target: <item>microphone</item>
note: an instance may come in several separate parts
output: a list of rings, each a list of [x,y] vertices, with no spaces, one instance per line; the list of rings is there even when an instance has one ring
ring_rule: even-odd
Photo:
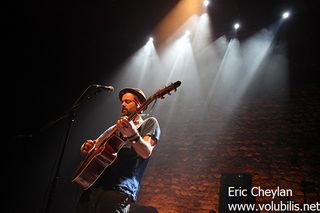
[[[112,86],[98,85],[94,85],[92,86],[98,89],[102,89],[105,90],[109,92],[114,92],[114,87]]]

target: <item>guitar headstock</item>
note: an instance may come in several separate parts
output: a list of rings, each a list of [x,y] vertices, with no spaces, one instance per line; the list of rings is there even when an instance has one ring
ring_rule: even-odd
[[[180,85],[181,85],[181,81],[177,81],[173,83],[172,83],[169,85],[157,91],[154,95],[157,99],[158,98],[164,99],[164,96],[167,94],[171,95],[171,93],[170,92],[174,90],[175,92]]]

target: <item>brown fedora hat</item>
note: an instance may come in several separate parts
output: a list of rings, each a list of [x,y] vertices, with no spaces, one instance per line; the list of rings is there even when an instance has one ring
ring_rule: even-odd
[[[136,95],[141,103],[144,103],[146,101],[146,97],[144,93],[141,89],[135,88],[126,88],[122,89],[119,93],[119,99],[122,100],[122,96],[126,93],[130,93]]]

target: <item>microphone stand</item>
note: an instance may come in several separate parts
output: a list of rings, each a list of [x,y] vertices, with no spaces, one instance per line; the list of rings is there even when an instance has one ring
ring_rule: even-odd
[[[44,126],[40,131],[42,131],[47,128],[53,125],[59,121],[68,117],[69,121],[67,129],[62,146],[61,147],[58,151],[58,155],[55,164],[54,169],[54,173],[53,178],[51,177],[50,181],[50,185],[47,189],[45,196],[44,213],[49,213],[52,203],[54,191],[55,187],[56,189],[57,182],[59,177],[58,176],[62,161],[69,136],[75,120],[75,114],[76,110],[80,107],[83,102],[90,100],[93,96],[84,96],[91,87],[98,89],[92,94],[97,95],[101,90],[101,88],[99,88],[95,85],[89,85],[86,89],[80,96],[73,104],[71,108],[57,119],[51,122]]]

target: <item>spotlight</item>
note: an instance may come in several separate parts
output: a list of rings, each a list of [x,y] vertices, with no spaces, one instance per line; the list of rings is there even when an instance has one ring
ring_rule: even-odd
[[[286,19],[290,16],[290,12],[287,11],[283,13],[282,16],[283,19]]]
[[[206,8],[210,3],[210,1],[208,0],[204,0],[203,4]]]
[[[233,27],[236,31],[237,30],[240,28],[240,24],[239,23],[235,23]]]
[[[184,35],[184,37],[188,37],[190,35],[190,31],[188,30],[187,29]]]
[[[149,37],[148,42],[147,41],[146,46],[153,44],[153,39],[154,41],[153,37]]]

